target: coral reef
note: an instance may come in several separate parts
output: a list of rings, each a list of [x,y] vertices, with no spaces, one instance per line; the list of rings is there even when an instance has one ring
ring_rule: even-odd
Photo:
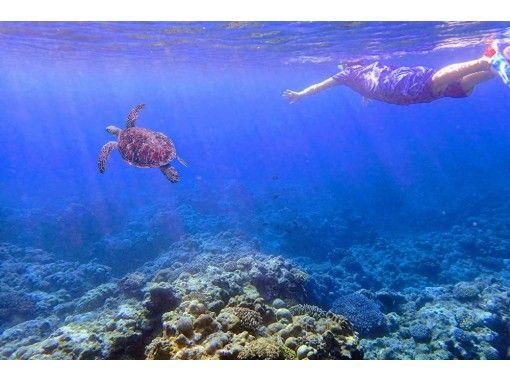
[[[293,315],[307,315],[311,316],[316,319],[321,318],[329,318],[336,321],[340,324],[345,324],[347,328],[352,329],[350,323],[344,316],[335,314],[331,311],[326,311],[315,305],[301,304],[291,306],[290,311]]]
[[[454,290],[460,287],[465,287],[467,283],[425,289],[425,292],[411,291],[406,295],[407,301],[399,313],[392,312],[388,314],[390,332],[387,336],[370,340],[366,339],[361,340],[369,358],[400,359],[499,359],[508,358],[508,348],[510,344],[510,317],[507,310],[510,305],[509,290],[497,280],[479,278],[468,286],[479,289],[477,297],[469,296],[469,301],[462,296],[460,300]]]
[[[485,215],[475,218],[470,218],[463,224],[455,225],[446,231],[436,231],[395,238],[380,236],[370,244],[358,244],[342,249],[330,250],[329,260],[319,260],[306,256],[292,259],[311,276],[308,289],[316,303],[324,307],[330,307],[330,300],[364,289],[372,291],[389,290],[398,292],[410,287],[421,289],[428,287],[447,285],[462,282],[468,284],[481,276],[498,276],[510,287],[510,263],[506,253],[510,248],[508,226],[505,218],[508,210],[498,211],[503,214]],[[461,298],[463,290],[459,287],[456,291]]]
[[[11,359],[138,359],[143,358],[144,343],[147,335],[151,330],[150,321],[145,317],[146,310],[135,304],[128,303],[115,305],[111,303],[96,313],[91,312],[68,317],[60,327],[48,334],[41,340],[27,344],[22,342],[8,352],[1,352]],[[1,342],[4,336],[0,336]]]
[[[146,357],[153,359],[293,359],[298,357],[297,351],[300,346],[307,347],[306,356],[301,354],[300,358],[318,359],[361,358],[363,354],[354,331],[339,323],[339,318],[332,319],[325,315],[314,317],[310,316],[292,315],[290,311],[278,306],[285,306],[286,302],[300,302],[306,294],[304,288],[307,278],[302,271],[292,267],[283,258],[262,256],[254,252],[250,255],[241,252],[238,257],[227,254],[229,261],[215,254],[214,261],[204,271],[195,273],[183,272],[172,282],[172,286],[178,291],[183,300],[176,309],[162,313],[162,334],[154,339],[146,348]],[[328,345],[338,347],[334,353],[325,349]],[[159,281],[161,277],[161,269],[154,277]],[[203,258],[196,257],[196,263],[201,262]]]
[[[247,331],[256,332],[262,323],[262,317],[257,311],[249,309],[245,307],[233,307],[228,311],[236,317],[238,318],[238,322],[236,324],[237,329],[243,331]]]
[[[357,216],[330,212],[322,219],[310,209],[286,209],[285,200],[279,199],[282,209],[259,210],[241,227],[227,198],[211,202],[195,199],[178,206],[160,203],[115,214],[123,216],[106,232],[96,226],[88,233],[87,229],[98,217],[78,205],[68,206],[56,220],[36,227],[30,243],[43,238],[41,245],[53,250],[36,249],[9,243],[0,243],[0,358],[41,359],[329,359],[352,358],[391,359],[508,359],[510,342],[510,285],[509,230],[510,203],[479,213],[477,217],[459,218],[455,224],[443,224],[443,229],[390,236],[376,233]],[[19,235],[9,229],[2,235],[16,240]],[[3,212],[0,217],[15,221],[15,214]],[[52,230],[66,222],[70,225],[57,234]],[[84,242],[80,246],[71,244],[64,250],[69,239]],[[287,256],[268,255],[260,251],[282,253]],[[202,209],[200,217],[190,204]],[[61,237],[63,242],[54,242],[55,236]],[[29,214],[22,224],[31,222]],[[116,264],[114,269],[104,263]]]
[[[110,283],[106,283],[99,286],[91,290],[84,294],[81,298],[77,300],[76,305],[76,312],[84,312],[94,310],[102,306],[107,299],[116,295],[117,287],[115,284]]]
[[[57,317],[50,317],[48,318],[39,318],[20,323],[3,331],[0,335],[0,358],[5,359],[14,357],[13,355],[18,349],[22,350],[25,348],[42,341],[48,337],[59,325],[60,321]]]
[[[23,332],[23,324],[6,330],[0,336],[1,358],[34,359],[224,359],[358,359],[363,357],[358,338],[351,326],[344,318],[306,306],[294,306],[294,315],[285,306],[299,303],[306,299],[306,274],[282,258],[262,255],[229,233],[217,236],[196,236],[174,245],[170,251],[120,279],[97,286],[71,302],[63,318],[41,323]]]
[[[249,294],[243,293],[232,297],[224,309],[217,313],[209,311],[205,305],[196,301],[185,301],[177,309],[163,314],[163,333],[149,344],[146,351],[147,358],[154,359],[329,359],[361,359],[363,355],[356,335],[347,322],[341,318],[329,318],[325,312],[315,316],[305,315],[297,315],[290,318],[277,318],[277,311],[259,297],[253,299]],[[264,310],[265,321],[257,310]],[[239,304],[247,305],[245,307],[233,306]]]
[[[375,301],[371,300],[362,294],[356,293],[337,298],[332,304],[332,309],[335,313],[340,314],[345,316],[353,323],[354,327],[360,334],[363,337],[375,336],[384,334],[386,330],[386,322],[384,314],[381,312],[379,304]]]
[[[12,244],[0,243],[0,256],[2,260],[0,264],[0,332],[14,323],[19,323],[34,316],[45,317],[64,311],[69,308],[68,302],[82,295],[88,290],[110,278],[110,267],[92,262],[83,264],[56,260],[53,255],[40,249],[26,248],[21,248]]]
[[[261,337],[247,343],[237,357],[237,359],[244,360],[292,360],[296,358],[296,354],[293,350],[282,344],[273,338],[269,338]]]

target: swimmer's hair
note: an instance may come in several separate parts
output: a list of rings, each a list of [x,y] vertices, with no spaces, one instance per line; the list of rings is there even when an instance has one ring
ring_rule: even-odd
[[[503,55],[504,55],[506,59],[510,61],[510,45],[506,47],[503,51]]]

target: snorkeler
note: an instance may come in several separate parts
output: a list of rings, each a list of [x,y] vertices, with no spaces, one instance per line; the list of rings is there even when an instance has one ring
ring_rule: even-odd
[[[341,71],[335,75],[317,84],[312,85],[299,92],[288,90],[284,91],[283,95],[290,103],[294,103],[306,96],[314,94],[337,85],[345,85],[362,95],[366,99],[378,100],[388,103],[404,105],[419,103],[427,103],[444,97],[461,98],[469,96],[476,85],[488,80],[498,74],[506,85],[510,85],[510,46],[506,47],[502,54],[498,51],[497,44],[493,42],[486,50],[481,58],[466,62],[449,65],[439,70],[421,66],[409,67],[390,67],[376,62],[364,65],[361,61],[345,63],[339,66]]]

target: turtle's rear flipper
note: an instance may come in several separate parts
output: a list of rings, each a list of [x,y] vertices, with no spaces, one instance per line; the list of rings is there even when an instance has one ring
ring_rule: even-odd
[[[183,166],[188,167],[188,166],[187,162],[178,156],[176,156],[176,158]]]
[[[117,148],[117,142],[113,141],[111,141],[107,143],[102,147],[98,160],[98,168],[101,174],[104,173],[106,167],[106,163],[109,156],[113,149]]]
[[[173,183],[175,183],[179,181],[179,176],[175,168],[172,166],[168,164],[160,167],[160,168],[163,173],[167,178],[169,180]]]

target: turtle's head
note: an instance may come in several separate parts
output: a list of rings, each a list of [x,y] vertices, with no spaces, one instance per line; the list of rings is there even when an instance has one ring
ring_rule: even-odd
[[[121,129],[115,126],[111,125],[106,128],[106,131],[111,134],[118,136],[121,131]]]

